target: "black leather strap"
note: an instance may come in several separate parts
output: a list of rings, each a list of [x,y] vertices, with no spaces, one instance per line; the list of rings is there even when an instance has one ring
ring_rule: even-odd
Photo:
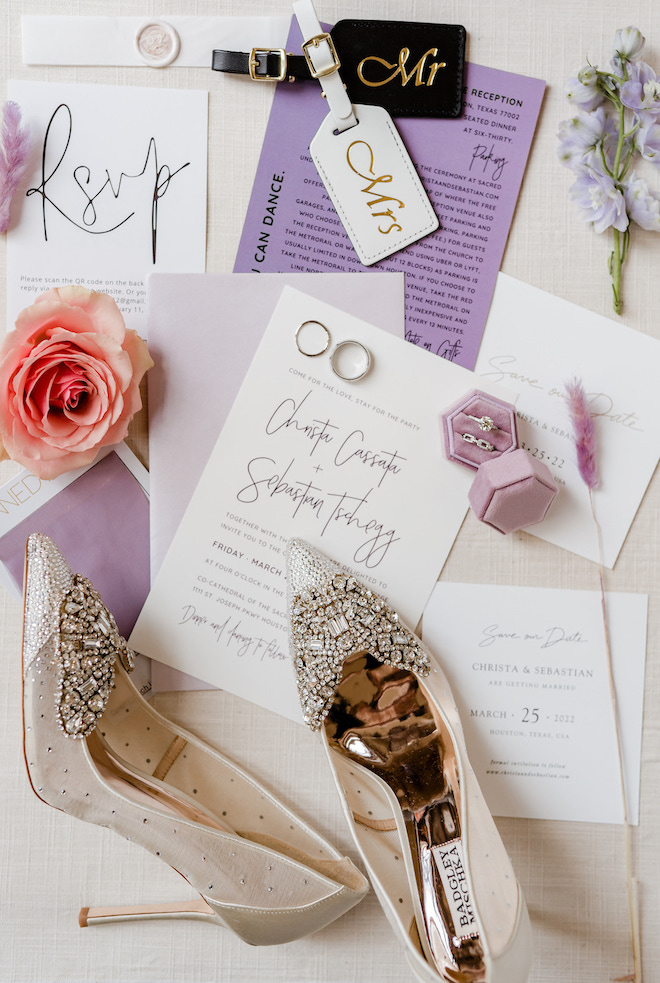
[[[351,102],[383,106],[394,116],[457,118],[463,113],[463,87],[465,60],[466,34],[464,26],[415,22],[367,20],[342,20],[331,29],[331,36],[340,64],[341,77]],[[252,53],[217,50],[213,51],[212,68],[217,71],[248,75],[259,81],[310,80],[311,76],[307,61],[302,55],[286,55],[282,49],[254,48]]]
[[[301,55],[294,55],[286,53],[282,56],[278,50],[265,48],[255,50],[254,58],[259,63],[251,68],[252,52],[240,52],[217,49],[213,51],[212,64],[212,70],[233,74],[250,75],[256,79],[265,81],[277,79],[281,73],[283,63],[281,59],[285,58],[285,70],[284,79],[291,81],[305,80],[309,82],[312,78],[305,58]]]

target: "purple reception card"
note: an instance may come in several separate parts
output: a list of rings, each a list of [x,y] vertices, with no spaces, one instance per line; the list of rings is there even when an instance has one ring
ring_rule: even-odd
[[[510,227],[545,88],[544,81],[471,64],[466,66],[463,117],[458,119],[398,118],[395,122],[440,219],[440,230],[367,269],[360,263],[311,160],[307,149],[327,110],[315,85],[278,85],[238,252],[234,272],[402,271],[406,273],[406,339],[466,368],[473,368]]]

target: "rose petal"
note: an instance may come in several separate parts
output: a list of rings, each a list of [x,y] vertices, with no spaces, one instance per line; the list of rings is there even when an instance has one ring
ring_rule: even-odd
[[[20,345],[30,348],[49,338],[59,328],[65,328],[74,334],[94,331],[94,325],[86,313],[80,309],[67,307],[58,302],[51,302],[40,304],[35,304],[23,310],[18,316],[14,329],[7,334],[0,349],[0,358]]]
[[[135,382],[139,384],[146,371],[153,367],[154,363],[150,355],[146,344],[142,338],[133,329],[127,329],[124,341],[123,348],[129,355],[133,368],[133,378]]]
[[[89,290],[81,286],[68,285],[58,288],[54,288],[37,299],[36,304],[55,298],[69,308],[82,310],[93,322],[95,331],[113,338],[121,345],[126,329],[122,315],[114,299],[107,294]]]

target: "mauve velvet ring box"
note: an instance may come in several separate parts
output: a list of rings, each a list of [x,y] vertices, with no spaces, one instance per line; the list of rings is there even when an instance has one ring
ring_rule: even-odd
[[[493,460],[518,448],[516,412],[513,405],[495,397],[474,389],[444,412],[441,416],[446,458],[475,470],[488,461]]]
[[[521,448],[512,453],[501,456],[481,465],[468,494],[470,505],[478,518],[503,533],[509,533],[537,523],[543,520],[558,491],[557,486],[548,467]]]

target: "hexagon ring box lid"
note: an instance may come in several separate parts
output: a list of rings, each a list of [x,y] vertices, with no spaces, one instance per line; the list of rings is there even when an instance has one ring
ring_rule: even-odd
[[[448,459],[475,470],[485,462],[493,460],[518,448],[517,419],[514,405],[479,390],[473,390],[467,394],[445,411],[441,416],[445,453]]]
[[[558,488],[548,467],[522,448],[511,453],[494,459],[480,466],[467,496],[477,518],[503,533],[512,532],[540,522],[544,519],[557,493]]]

